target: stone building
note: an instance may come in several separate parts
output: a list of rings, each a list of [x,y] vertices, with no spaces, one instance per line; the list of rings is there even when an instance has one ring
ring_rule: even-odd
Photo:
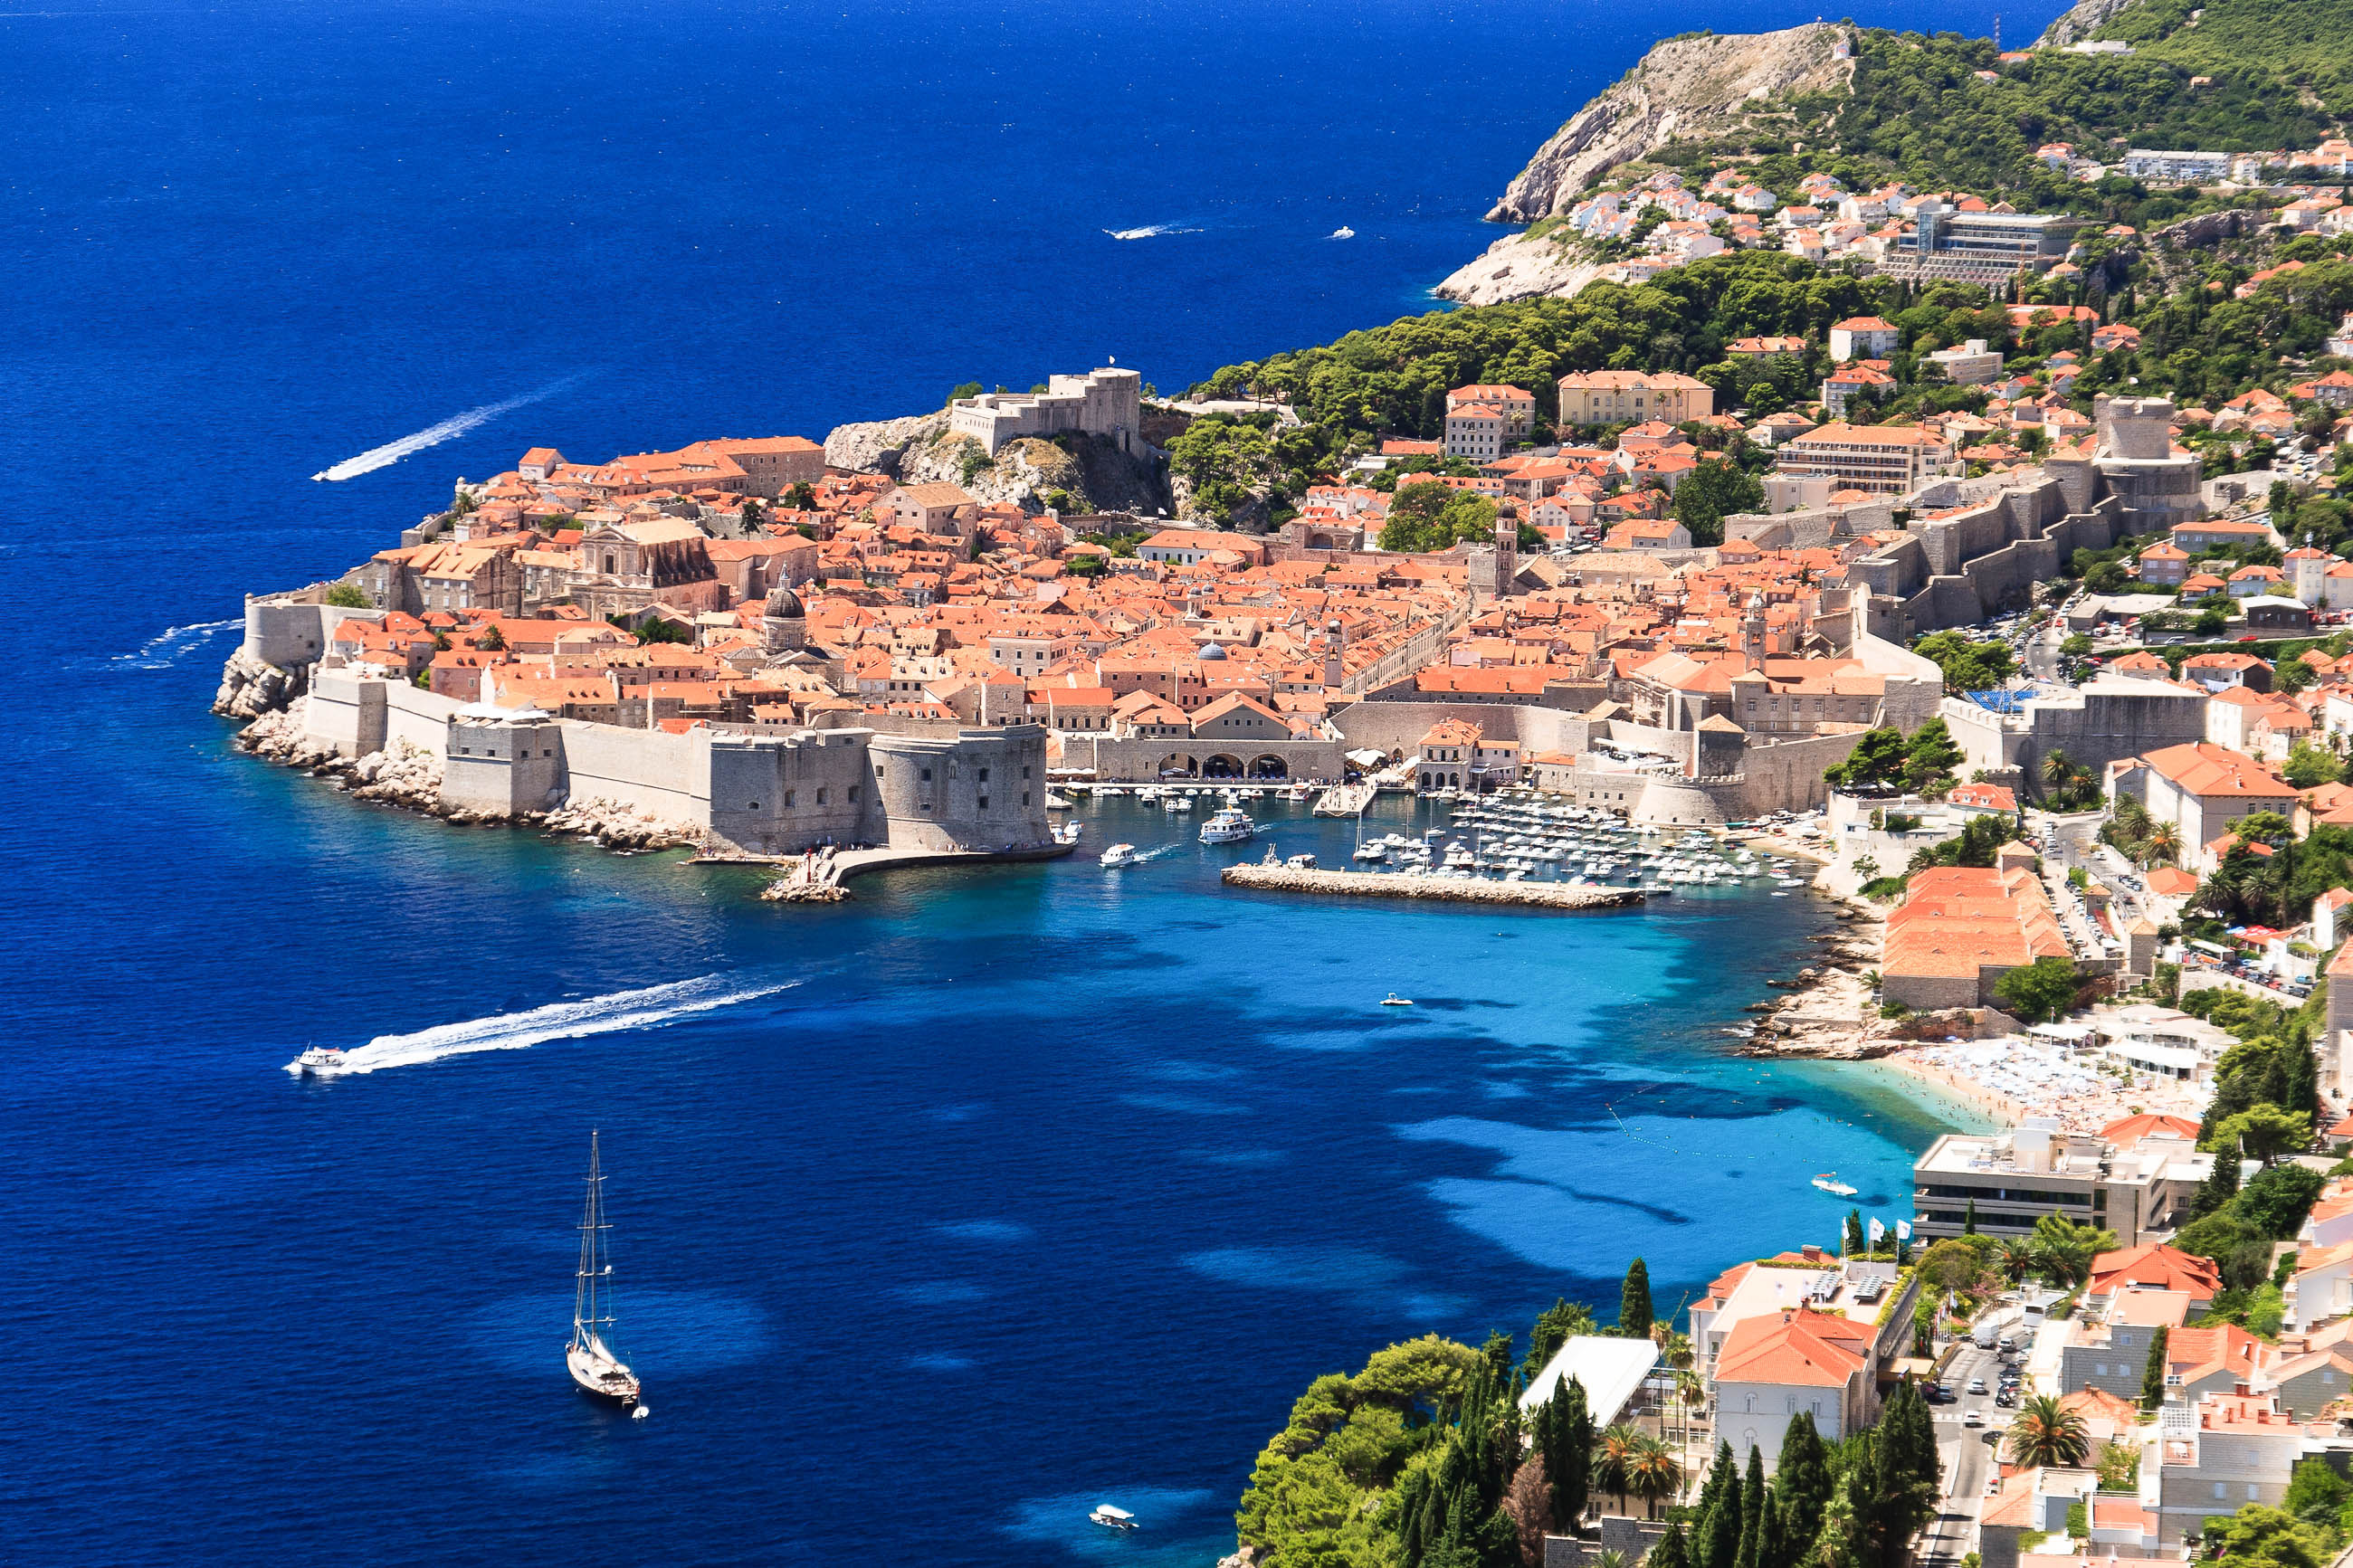
[[[1043,394],[983,394],[955,402],[950,411],[949,429],[976,441],[993,458],[1008,441],[1027,437],[1045,437],[1066,431],[1102,437],[1125,453],[1135,453],[1140,440],[1141,374],[1131,369],[1104,367],[1083,375],[1054,374]]]

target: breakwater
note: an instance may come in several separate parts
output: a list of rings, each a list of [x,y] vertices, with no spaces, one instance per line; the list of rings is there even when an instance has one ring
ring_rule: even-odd
[[[1644,902],[1644,892],[1635,889],[1578,889],[1546,884],[1504,882],[1403,874],[1379,874],[1247,864],[1227,867],[1220,877],[1224,885],[1264,891],[1350,895],[1586,910],[1632,906]]]

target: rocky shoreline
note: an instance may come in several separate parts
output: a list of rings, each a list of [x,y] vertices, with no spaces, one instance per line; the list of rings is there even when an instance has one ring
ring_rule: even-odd
[[[534,827],[617,851],[635,852],[678,847],[702,847],[702,837],[696,829],[665,822],[622,804],[602,799],[569,803],[554,811],[510,817],[473,812],[449,805],[441,798],[442,759],[403,740],[358,758],[345,757],[303,732],[308,696],[297,696],[285,707],[264,712],[235,735],[231,743],[249,755],[335,782],[335,787],[357,799],[393,806],[456,825]]]

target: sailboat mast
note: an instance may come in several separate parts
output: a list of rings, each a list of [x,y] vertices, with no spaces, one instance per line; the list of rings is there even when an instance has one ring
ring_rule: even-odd
[[[597,1235],[601,1219],[599,1200],[600,1176],[597,1133],[592,1130],[592,1165],[586,1182],[580,1256],[575,1283],[575,1343],[580,1340],[584,1327],[593,1335],[596,1310]]]

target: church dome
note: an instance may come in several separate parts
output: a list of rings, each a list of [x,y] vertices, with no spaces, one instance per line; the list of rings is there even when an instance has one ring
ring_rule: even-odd
[[[805,618],[805,611],[801,600],[787,583],[780,581],[768,595],[764,607],[764,616],[768,618],[787,619]]]
[[[1201,660],[1225,660],[1228,657],[1223,647],[1216,643],[1212,642],[1205,645],[1199,652],[1198,657]]]

